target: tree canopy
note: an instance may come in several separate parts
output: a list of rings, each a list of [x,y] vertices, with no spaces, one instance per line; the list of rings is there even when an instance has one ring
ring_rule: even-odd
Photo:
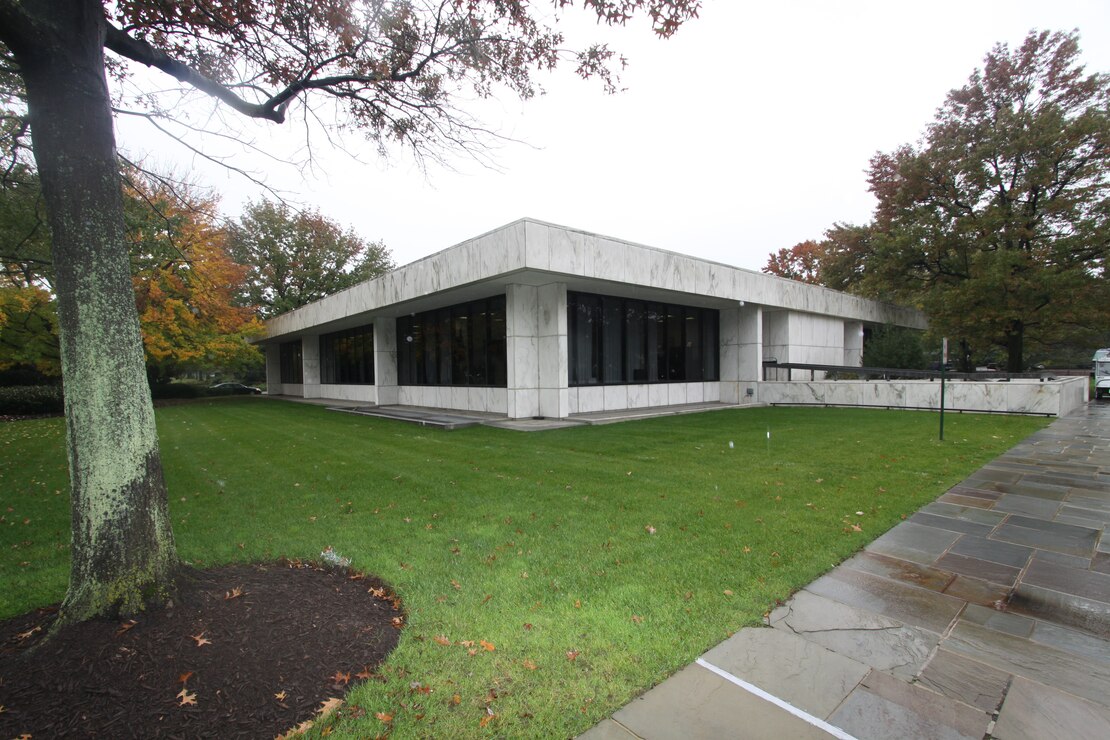
[[[873,156],[869,170],[870,189],[879,202],[866,235],[841,253],[839,276],[853,291],[915,303],[928,314],[932,333],[951,336],[981,352],[995,346],[1005,352],[1009,371],[1023,370],[1029,353],[1071,343],[1099,341],[1110,318],[1110,292],[1105,273],[1110,236],[1110,75],[1084,71],[1076,33],[1031,32],[1017,49],[999,43],[963,86],[950,92],[920,143]],[[844,272],[845,256],[857,265],[854,271]]]
[[[612,91],[622,59],[603,44],[569,51],[554,25],[573,0],[262,0],[0,0],[0,77],[5,90],[19,86],[26,115],[5,115],[0,134],[17,142],[29,130],[52,238],[52,257],[66,403],[73,528],[70,586],[59,616],[64,622],[135,609],[170,592],[178,565],[151,403],[146,387],[142,339],[132,290],[105,49],[112,51],[111,74],[125,77],[133,62],[153,67],[242,115],[280,123],[299,105],[307,121],[333,121],[361,132],[381,146],[398,141],[419,155],[482,151],[484,129],[458,106],[465,95],[490,96],[498,88],[527,99],[537,92],[536,76],[569,61],[579,76],[597,78]],[[607,24],[625,24],[637,15],[647,15],[656,34],[666,37],[698,12],[699,0],[582,0],[581,7]],[[130,103],[155,118],[174,114],[152,94]]]
[[[254,307],[265,318],[296,308],[391,270],[394,265],[383,242],[368,242],[350,229],[345,230],[318,212],[295,212],[286,204],[264,200],[247,206],[239,222],[229,227],[229,251],[234,260],[245,267],[240,296],[240,304]]]

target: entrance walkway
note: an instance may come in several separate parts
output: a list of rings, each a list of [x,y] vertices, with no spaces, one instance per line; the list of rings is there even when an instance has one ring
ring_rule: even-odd
[[[588,740],[647,738],[987,738],[1110,738],[1110,535],[1103,536],[1110,519],[1110,406],[1092,403],[1023,441],[871,544],[864,551],[812,583],[770,614],[767,627],[744,629],[583,735]]]

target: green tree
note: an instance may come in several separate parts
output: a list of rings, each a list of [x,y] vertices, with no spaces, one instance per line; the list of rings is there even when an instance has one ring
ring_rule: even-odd
[[[615,52],[599,44],[567,55],[561,37],[528,0],[396,0],[301,0],[241,2],[237,0],[0,0],[1,73],[22,83],[33,149],[52,236],[52,261],[59,323],[73,511],[70,585],[59,616],[62,622],[133,610],[171,589],[178,561],[170,522],[152,406],[146,384],[142,342],[131,283],[105,49],[118,56],[120,74],[133,62],[155,68],[242,115],[282,123],[293,106],[320,99],[335,108],[307,110],[305,120],[334,114],[381,146],[397,141],[415,152],[482,151],[482,128],[455,107],[468,91],[484,97],[499,87],[526,99],[536,93],[533,77],[569,61],[581,77],[596,77],[615,90]],[[640,11],[648,14],[656,34],[667,37],[698,10],[699,0],[583,0],[582,5],[610,24],[623,24]],[[557,9],[574,5],[573,0],[553,0]]]
[[[863,366],[902,369],[925,369],[925,356],[922,344],[922,332],[892,325],[883,325],[870,330],[865,339],[862,362]]]
[[[983,69],[974,71],[966,85],[950,92],[919,147],[908,146],[874,156],[869,170],[871,189],[878,199],[872,244],[856,254],[866,273],[856,288],[873,295],[885,292],[916,303],[929,315],[932,334],[956,337],[967,347],[1000,347],[1007,357],[1007,370],[1021,371],[1030,348],[1040,351],[1058,341],[1078,342],[1110,321],[1110,293],[1104,272],[1110,240],[1110,76],[1086,73],[1080,64],[1077,34],[1032,32],[1016,50],[999,44],[986,57]]]
[[[288,311],[389,271],[394,267],[388,250],[382,242],[367,242],[350,229],[345,230],[317,212],[295,212],[285,204],[265,200],[248,205],[239,221],[228,229],[230,255],[247,268],[241,298],[244,305],[255,306],[263,319]]]

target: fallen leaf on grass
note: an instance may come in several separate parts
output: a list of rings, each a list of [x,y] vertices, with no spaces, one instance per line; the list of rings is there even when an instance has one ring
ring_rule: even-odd
[[[458,694],[454,694],[451,698],[449,702],[452,705],[459,705],[461,702],[461,696]]]
[[[649,534],[655,534],[656,532],[656,528],[649,524],[644,527],[645,531]]]
[[[375,717],[381,721],[387,723],[392,722],[393,718],[393,714],[384,712],[376,712]]]
[[[639,624],[643,622],[643,617],[638,615],[633,614],[635,615],[632,615],[631,619],[634,623]]]
[[[432,639],[438,644],[447,646],[451,645],[451,641],[446,636],[442,635],[437,635]]]
[[[321,702],[321,707],[317,710],[317,714],[321,717],[325,716],[338,709],[344,704],[343,699],[332,697]]]
[[[460,583],[456,580],[452,579],[451,582],[452,587],[456,589],[460,591],[461,587]]]
[[[731,596],[735,593],[730,589],[725,589],[722,593],[727,596]]]
[[[207,633],[203,632],[196,635],[189,636],[196,642],[196,646],[199,647],[208,644],[212,644],[210,640],[208,640],[204,635]]]
[[[371,671],[365,668],[354,675],[356,678],[362,680],[367,680],[373,675]]]
[[[175,696],[180,699],[179,706],[196,705],[196,694],[190,692],[184,688]]]
[[[487,712],[486,716],[481,719],[479,723],[479,727],[482,728],[486,727],[497,715],[487,706]]]
[[[480,640],[478,644],[487,651],[491,652],[495,650],[495,645],[484,640]]]
[[[471,640],[465,640],[458,642],[461,646],[469,648],[474,646],[475,642]]]
[[[569,661],[575,661],[579,654],[579,651],[576,650],[566,651],[566,656]]]
[[[522,664],[526,669],[534,671],[539,667],[533,662],[529,659],[523,659]]]

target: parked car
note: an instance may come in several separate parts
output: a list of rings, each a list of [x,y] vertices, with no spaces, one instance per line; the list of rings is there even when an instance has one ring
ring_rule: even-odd
[[[1095,381],[1095,397],[1097,401],[1105,395],[1110,394],[1110,348],[1104,348],[1096,351],[1092,359],[1093,367],[1093,373]]]
[[[231,382],[225,382],[211,386],[209,390],[217,394],[225,394],[230,395],[247,394],[258,395],[262,393],[262,390],[256,387],[248,386],[241,383]]]

